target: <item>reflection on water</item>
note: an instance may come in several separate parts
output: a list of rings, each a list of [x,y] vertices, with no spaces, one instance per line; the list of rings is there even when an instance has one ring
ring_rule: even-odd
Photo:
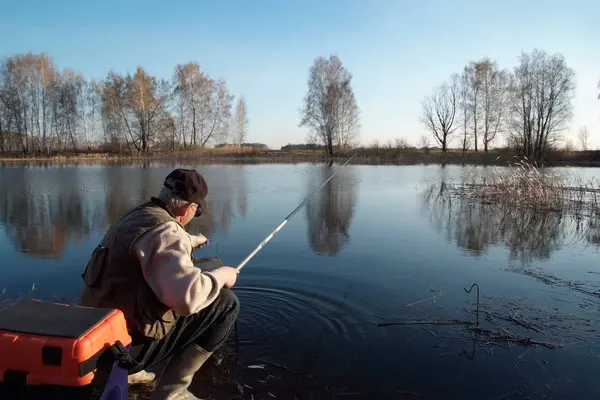
[[[190,232],[196,234],[200,233],[205,234],[212,234],[218,230],[228,231],[232,218],[239,217],[246,217],[248,199],[247,178],[247,172],[244,166],[236,165],[225,168],[217,168],[211,172],[210,176],[206,176],[207,180],[210,178],[209,189],[209,195],[206,202],[208,207],[207,213],[207,217],[196,218],[190,222],[186,228]]]
[[[32,174],[21,167],[9,170],[4,170],[0,195],[0,219],[8,236],[20,251],[41,257],[56,257],[60,255],[69,240],[77,241],[87,238],[103,219],[91,205],[86,202],[82,192],[65,177],[65,184],[59,186],[59,182],[46,180],[40,174]]]
[[[476,202],[454,196],[449,187],[446,175],[442,173],[438,183],[428,185],[422,193],[422,205],[432,224],[439,233],[443,233],[447,241],[455,243],[457,247],[476,257],[485,254],[489,248],[502,245],[509,249],[509,260],[517,260],[524,264],[537,260],[548,260],[554,252],[581,240],[596,247],[600,242],[600,225],[597,221],[557,211],[545,211],[522,207],[500,207],[494,204]]]
[[[353,168],[343,168],[306,203],[306,215],[308,222],[308,234],[310,246],[315,253],[333,255],[338,254],[349,239],[349,229],[356,205],[357,189],[356,178]],[[307,196],[311,193],[339,167],[331,167],[326,165],[319,168],[314,168],[308,176],[307,185]]]
[[[157,194],[165,177],[176,165],[159,167],[146,163],[135,165],[91,167],[18,167],[1,169],[0,182],[3,189],[0,193],[0,220],[16,249],[29,255],[45,258],[59,258],[70,241],[77,242],[88,239],[92,233],[104,231],[131,208],[148,200]],[[326,184],[306,205],[306,214],[310,247],[318,254],[327,253],[331,255],[338,253],[349,240],[349,228],[356,202],[355,174],[351,168],[345,168]],[[205,215],[190,222],[186,229],[192,233],[212,234],[218,231],[228,231],[232,219],[246,217],[248,204],[247,165],[228,165],[209,168],[198,168],[209,182],[208,209]],[[308,168],[307,195],[315,189],[334,171],[330,166]]]
[[[38,167],[34,168],[17,167],[0,169],[0,222],[4,226],[7,236],[19,251],[36,257],[47,258],[59,258],[69,242],[77,243],[89,238],[92,233],[104,231],[131,208],[148,200],[157,194],[170,168],[157,168],[146,164],[138,166],[106,166],[99,168]],[[189,232],[213,233],[218,230],[228,230],[232,218],[245,216],[247,207],[247,191],[245,166],[222,166],[202,171],[210,185],[210,191],[207,201],[208,207],[207,214],[188,225]]]

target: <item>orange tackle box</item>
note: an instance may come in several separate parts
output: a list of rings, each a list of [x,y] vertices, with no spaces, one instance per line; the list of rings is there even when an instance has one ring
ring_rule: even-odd
[[[88,385],[93,381],[100,358],[110,350],[113,354],[115,347],[125,349],[130,345],[132,340],[128,332],[123,313],[115,309],[94,308],[25,299],[0,312],[0,382],[4,385],[17,384],[21,386],[46,385],[78,387]]]

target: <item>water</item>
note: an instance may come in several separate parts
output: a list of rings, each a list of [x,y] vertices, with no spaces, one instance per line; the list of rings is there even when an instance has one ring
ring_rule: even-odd
[[[399,166],[348,166],[335,176],[244,269],[235,288],[242,305],[238,328],[226,348],[237,356],[235,365],[215,370],[226,375],[221,384],[257,398],[292,398],[291,393],[312,393],[313,398],[401,398],[416,393],[422,398],[490,399],[497,398],[596,398],[600,393],[596,372],[600,364],[597,336],[600,302],[592,293],[600,282],[597,250],[600,234],[594,221],[576,220],[564,215],[531,213],[526,210],[501,210],[422,194],[427,183],[439,183],[480,167]],[[53,300],[78,299],[81,288],[81,273],[90,253],[112,222],[130,208],[156,194],[165,176],[180,164],[152,163],[124,165],[40,165],[6,164],[0,168],[0,285],[3,298],[32,297]],[[201,232],[210,238],[212,245],[197,251],[196,256],[214,256],[217,251],[226,264],[236,265],[295,207],[331,173],[330,167],[312,164],[266,165],[197,165],[209,184],[210,215],[190,224],[190,232]],[[563,345],[558,349],[492,342],[486,335],[472,334],[465,325],[418,325],[378,326],[379,322],[457,319],[474,322],[475,292],[464,293],[475,282],[480,290],[481,327]],[[545,283],[530,271],[577,282],[580,286]],[[533,323],[537,331],[500,319],[499,315]],[[577,169],[585,178],[600,175],[597,169]],[[265,365],[266,369],[248,369],[253,364]]]

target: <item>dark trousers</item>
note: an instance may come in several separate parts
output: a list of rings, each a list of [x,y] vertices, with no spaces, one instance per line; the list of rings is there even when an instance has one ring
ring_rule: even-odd
[[[239,301],[236,295],[229,289],[223,288],[219,296],[207,307],[195,314],[179,317],[175,327],[162,339],[154,341],[132,335],[133,343],[130,353],[140,365],[129,371],[130,374],[150,367],[177,353],[189,344],[194,343],[208,351],[215,351],[223,344],[229,335],[235,323],[239,310]]]

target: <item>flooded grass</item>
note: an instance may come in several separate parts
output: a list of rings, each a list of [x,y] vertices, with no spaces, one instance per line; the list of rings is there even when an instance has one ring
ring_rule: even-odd
[[[444,179],[432,185],[428,185],[423,193],[425,201],[440,218],[453,213],[469,216],[456,227],[469,233],[457,236],[457,240],[475,251],[482,246],[473,235],[480,237],[483,232],[477,233],[477,222],[487,218],[496,222],[489,230],[487,240],[494,243],[500,239],[515,253],[539,253],[540,258],[547,258],[551,249],[557,249],[584,237],[591,243],[597,243],[596,219],[600,214],[600,182],[595,179],[585,181],[578,176],[567,171],[548,170],[524,159],[511,164],[509,168],[494,168],[466,173],[456,180]],[[497,347],[511,349],[517,346],[553,350],[577,346],[584,348],[594,342],[600,322],[596,314],[600,305],[600,283],[593,280],[577,280],[560,277],[541,268],[510,268],[506,270],[530,277],[549,288],[550,297],[547,304],[537,304],[527,299],[511,299],[507,297],[488,297],[488,301],[461,310],[476,319],[463,318],[455,326],[437,327],[439,323],[432,321],[428,332],[440,340],[472,340],[472,357],[477,349],[490,356]],[[523,261],[531,262],[531,257],[523,257]],[[515,361],[515,368],[519,368],[520,359]],[[534,361],[544,363],[539,357]]]
[[[571,174],[566,171],[548,171],[525,159],[513,163],[507,168],[494,168],[489,171],[472,173],[468,175],[458,184],[450,184],[448,188],[454,195],[486,204],[496,205],[506,207],[526,207],[541,211],[554,211],[586,216],[593,216],[598,215],[600,208],[600,182],[596,179],[585,181],[578,176]]]

